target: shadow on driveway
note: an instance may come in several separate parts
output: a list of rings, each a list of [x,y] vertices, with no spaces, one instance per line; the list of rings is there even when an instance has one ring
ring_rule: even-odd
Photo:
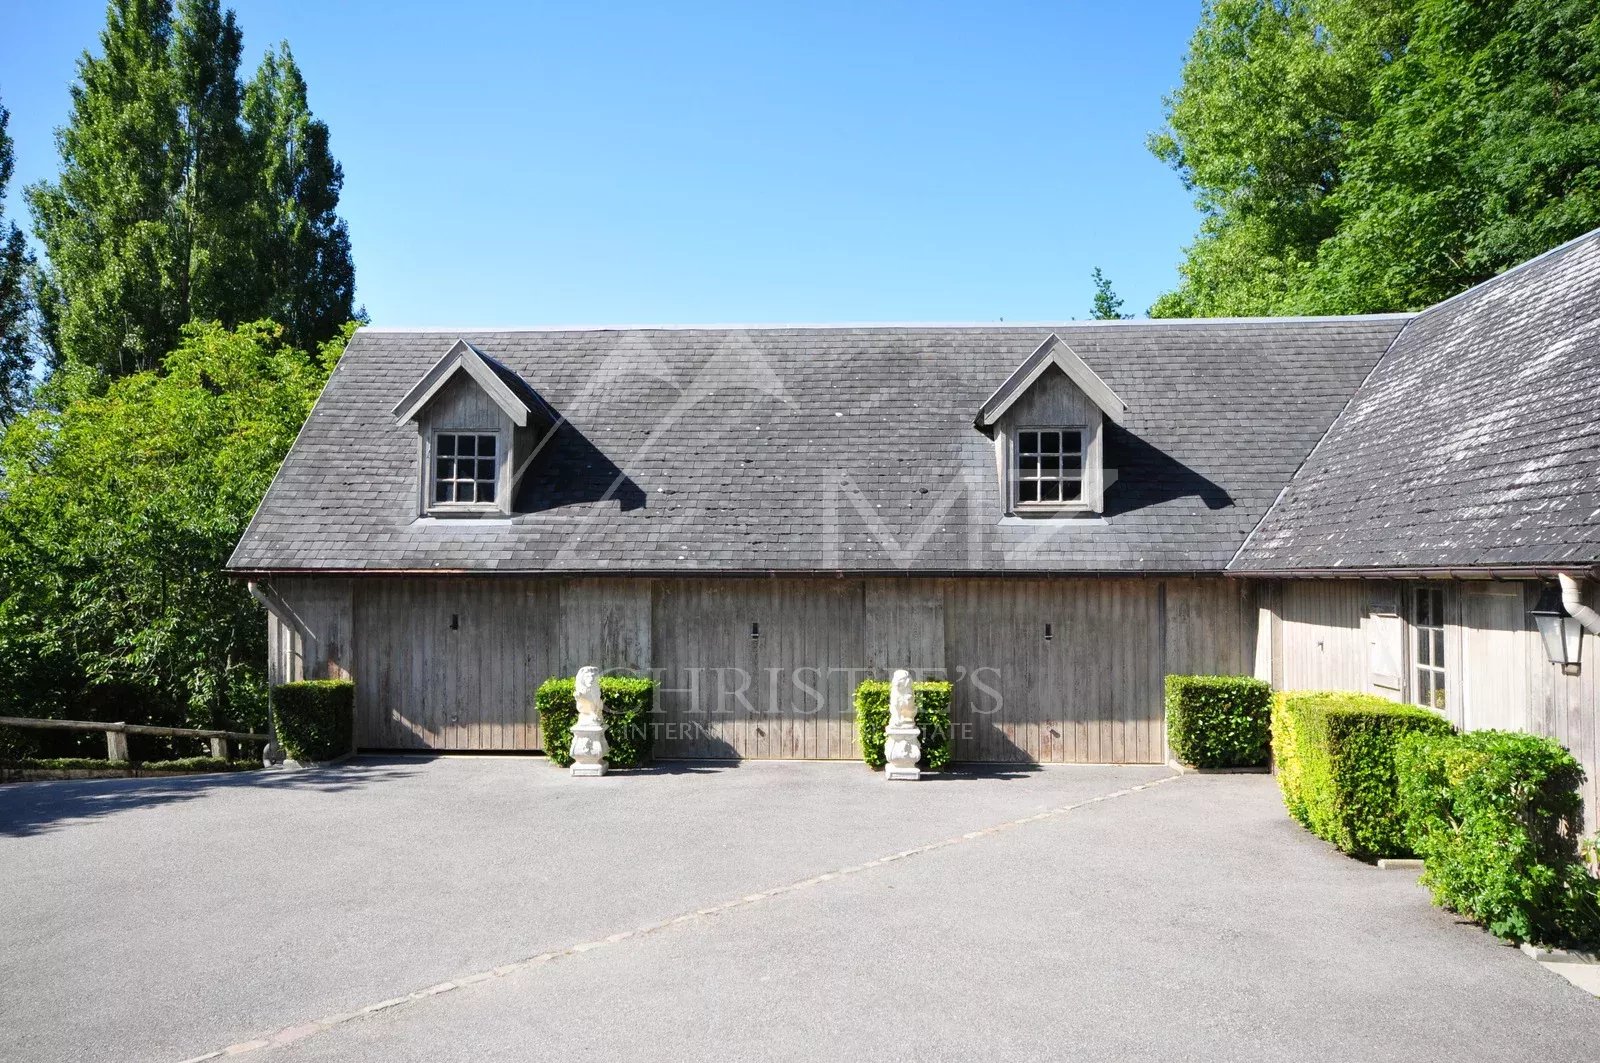
[[[360,789],[413,774],[400,760],[361,760],[326,768],[293,770],[275,769],[139,779],[115,779],[24,782],[0,785],[0,837],[28,837],[81,822],[132,810],[184,802],[221,789],[283,790],[302,789],[333,793]]]

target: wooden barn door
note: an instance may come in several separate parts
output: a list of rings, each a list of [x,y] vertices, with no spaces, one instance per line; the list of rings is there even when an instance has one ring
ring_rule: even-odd
[[[1146,763],[1163,759],[1160,588],[1153,580],[962,580],[949,583],[946,604],[947,667],[955,684],[956,758],[974,762],[1021,762]]]
[[[854,684],[866,675],[863,587],[860,581],[822,580],[678,580],[657,582],[651,638],[659,685],[660,718],[655,753],[664,758],[719,759],[854,759],[857,755],[852,697]]]
[[[557,648],[557,593],[553,585],[523,580],[411,580],[371,580],[358,584],[355,607],[357,638],[357,747],[469,750],[533,750],[541,744],[532,698],[537,683],[553,673]]]

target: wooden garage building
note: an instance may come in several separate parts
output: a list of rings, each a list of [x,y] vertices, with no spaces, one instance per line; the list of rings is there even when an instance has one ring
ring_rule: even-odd
[[[588,665],[653,674],[660,682],[657,753],[671,757],[856,758],[850,691],[861,678],[903,667],[956,682],[956,757],[969,761],[1148,762],[1164,759],[1160,679],[1168,672],[1258,672],[1288,686],[1333,685],[1425,699],[1468,723],[1509,722],[1571,738],[1594,764],[1592,672],[1570,678],[1540,656],[1526,607],[1558,572],[1588,576],[1597,564],[1595,280],[1600,241],[1591,236],[1420,315],[957,326],[565,329],[461,332],[359,330],[230,562],[271,612],[271,680],[348,675],[357,683],[357,744],[374,749],[536,750],[541,742],[531,693],[543,679]],[[1442,700],[1416,686],[1419,648],[1442,623]],[[1520,648],[1516,671],[1497,667],[1504,639]],[[1394,658],[1382,673],[1378,640]]]

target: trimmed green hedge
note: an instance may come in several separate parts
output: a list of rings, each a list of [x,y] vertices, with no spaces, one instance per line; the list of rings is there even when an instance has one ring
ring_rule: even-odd
[[[1411,733],[1450,734],[1452,725],[1434,712],[1372,695],[1343,692],[1298,691],[1281,693],[1274,700],[1272,712],[1272,740],[1280,787],[1290,814],[1314,833],[1354,856],[1369,858],[1410,855],[1405,819],[1398,802],[1395,751],[1399,738]]]
[[[927,770],[938,770],[948,766],[953,752],[951,713],[952,683],[931,680],[913,683],[913,692],[922,756],[918,766]],[[859,685],[853,695],[862,759],[874,769],[882,769],[886,763],[884,754],[885,734],[889,720],[890,685],[889,681],[868,679]]]
[[[0,761],[0,768],[51,771],[111,770],[193,772],[220,772],[258,769],[262,766],[260,760],[230,760],[201,756],[157,761],[134,762],[109,760],[102,758],[26,758]]]
[[[652,756],[653,734],[650,719],[655,700],[655,683],[653,679],[622,676],[601,676],[599,682],[603,702],[605,731],[609,749],[605,763],[612,768],[635,767],[648,762]],[[557,678],[547,679],[535,693],[535,704],[540,720],[544,751],[550,760],[563,767],[571,766],[571,732],[578,716],[575,699],[575,678]]]
[[[348,680],[306,680],[281,684],[272,690],[272,702],[278,740],[286,756],[300,762],[326,761],[351,752],[353,748],[354,684]]]
[[[1249,676],[1168,675],[1165,680],[1165,704],[1168,743],[1172,756],[1181,763],[1204,768],[1265,766],[1268,762],[1272,697],[1271,684]]]
[[[1424,880],[1438,904],[1484,924],[1492,933],[1516,943],[1600,945],[1600,883],[1590,876],[1580,859],[1577,842],[1583,825],[1582,768],[1566,749],[1550,739],[1519,733],[1484,731],[1448,736],[1407,735],[1397,753],[1401,797],[1412,847],[1424,859]]]

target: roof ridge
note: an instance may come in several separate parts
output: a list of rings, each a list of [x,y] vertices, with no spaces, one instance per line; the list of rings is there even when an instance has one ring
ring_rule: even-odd
[[[1472,285],[1415,313],[1414,318],[1427,315],[1512,277],[1545,260],[1559,256],[1585,241],[1600,237],[1600,227],[1574,237],[1531,258],[1518,263],[1493,276]]]
[[[457,336],[515,332],[540,333],[571,332],[672,331],[721,331],[861,330],[866,331],[956,329],[1030,329],[1166,327],[1225,325],[1265,325],[1370,322],[1415,318],[1420,312],[1388,312],[1371,314],[1329,315],[1098,320],[955,322],[886,322],[703,324],[589,324],[518,326],[361,326],[356,333],[389,334],[446,334]]]

